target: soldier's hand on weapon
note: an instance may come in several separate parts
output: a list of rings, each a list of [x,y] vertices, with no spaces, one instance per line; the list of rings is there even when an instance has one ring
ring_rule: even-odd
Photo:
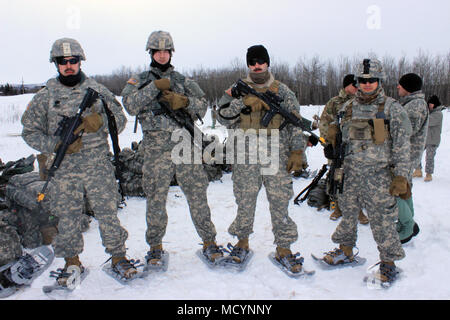
[[[398,196],[405,200],[410,198],[412,194],[411,193],[411,189],[409,184],[406,178],[402,176],[395,176],[392,181],[389,189],[389,193],[393,196]]]
[[[69,145],[66,151],[66,154],[71,154],[76,153],[80,151],[83,145],[82,142],[81,137],[78,137],[73,143]],[[56,153],[61,145],[61,142],[58,142],[55,148],[55,151]]]
[[[103,120],[100,114],[99,114],[95,112],[83,118],[82,117],[82,122],[80,126],[74,131],[74,134],[77,135],[82,131],[86,132],[87,133],[92,133],[96,132],[101,128],[103,124]]]
[[[159,89],[161,91],[170,90],[170,79],[164,78],[156,80],[153,81],[157,89]]]
[[[265,102],[258,98],[252,95],[247,95],[243,98],[243,102],[246,106],[250,107],[252,112],[254,112],[264,110],[270,110],[270,108]]]
[[[334,124],[330,124],[325,138],[326,138],[326,141],[332,145],[334,147],[336,143],[336,136],[339,131],[339,128]]]
[[[329,144],[325,146],[323,150],[324,151],[324,155],[327,159],[332,160],[334,159],[334,149],[332,145],[330,144]]]
[[[187,107],[189,104],[189,100],[187,96],[180,94],[167,90],[164,90],[161,99],[161,101],[166,102],[168,103],[170,107],[174,110],[176,110]]]
[[[307,145],[311,147],[312,146],[316,146],[318,144],[319,140],[316,136],[311,135],[308,137],[308,141]]]
[[[287,165],[287,170],[289,173],[293,171],[298,171],[302,170],[303,160],[303,150],[292,150],[290,154]]]

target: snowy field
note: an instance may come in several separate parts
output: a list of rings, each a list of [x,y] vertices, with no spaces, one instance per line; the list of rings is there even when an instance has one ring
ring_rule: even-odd
[[[326,210],[318,211],[304,203],[297,207],[291,200],[290,215],[297,224],[300,238],[292,247],[293,252],[299,251],[305,258],[305,269],[315,269],[316,273],[312,277],[297,279],[289,278],[268,260],[268,254],[274,250],[268,202],[264,190],[260,192],[257,205],[254,232],[250,238],[250,245],[255,254],[246,271],[239,274],[215,271],[207,268],[194,253],[202,246],[191,221],[186,200],[179,187],[171,187],[167,203],[169,221],[163,247],[170,253],[170,264],[167,272],[154,274],[145,279],[138,279],[128,286],[122,285],[105,274],[101,269],[102,265],[109,257],[102,246],[97,222],[93,219],[89,230],[84,234],[85,248],[80,257],[82,262],[91,272],[79,287],[70,294],[56,296],[56,299],[79,300],[287,300],[334,300],[338,299],[373,300],[448,300],[450,296],[450,275],[446,269],[450,264],[450,207],[447,201],[450,194],[450,169],[447,165],[450,154],[450,113],[445,110],[441,145],[437,151],[435,171],[432,182],[426,183],[421,179],[414,179],[413,193],[415,205],[415,218],[421,229],[420,234],[404,246],[407,257],[396,264],[405,272],[390,290],[376,290],[368,288],[362,281],[368,267],[379,261],[378,252],[369,226],[360,225],[357,244],[361,255],[369,260],[363,266],[326,271],[319,268],[312,260],[310,253],[320,254],[336,247],[329,238],[338,224],[329,219],[330,212]],[[21,131],[20,116],[33,95],[28,94],[23,96],[0,97],[0,158],[5,162],[28,156],[36,151],[27,146],[20,136]],[[226,231],[233,220],[237,209],[232,191],[231,174],[225,174],[221,181],[211,182],[208,191],[208,200],[217,232],[217,242],[224,245],[235,240]],[[145,198],[129,198],[124,209],[119,210],[119,218],[130,234],[127,243],[129,258],[143,259],[148,249],[145,239]],[[63,266],[64,260],[58,257],[46,272],[33,282],[30,287],[6,299],[13,300],[44,300],[51,299],[42,292],[42,286],[52,284],[53,280],[48,277],[50,271]],[[139,126],[137,135],[133,133],[134,118],[130,117],[126,129],[119,137],[121,147],[129,147],[132,141],[139,141],[142,136]],[[325,162],[321,146],[306,150],[311,171],[319,169]],[[208,110],[202,129],[207,133],[216,133],[223,137],[225,130],[221,125],[214,130],[210,128],[210,115]],[[322,110],[323,106],[306,106],[301,109],[302,115],[310,119]],[[311,179],[294,179],[294,196],[310,183]]]

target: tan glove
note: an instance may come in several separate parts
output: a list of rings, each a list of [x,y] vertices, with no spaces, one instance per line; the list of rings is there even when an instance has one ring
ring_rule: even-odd
[[[189,104],[189,100],[187,96],[181,94],[175,93],[171,91],[165,90],[162,97],[161,96],[161,101],[167,102],[173,110],[178,110],[178,109],[187,107]]]
[[[100,114],[94,112],[94,113],[91,114],[85,117],[83,117],[81,125],[76,129],[75,128],[74,133],[75,135],[79,134],[82,130],[87,133],[91,133],[96,132],[101,128],[103,124],[103,120]]]
[[[243,99],[243,103],[247,106],[251,107],[252,112],[254,112],[264,110],[269,110],[270,108],[266,103],[255,96],[251,95],[246,95]]]
[[[157,89],[161,90],[159,91],[170,90],[170,80],[166,78],[161,79],[155,80],[154,79],[154,83]]]
[[[292,150],[290,154],[288,160],[287,167],[287,171],[290,172],[295,171],[299,171],[302,169],[303,159],[303,150]]]
[[[398,196],[403,199],[405,200],[410,198],[412,194],[410,186],[406,178],[402,176],[395,176],[392,181],[389,189],[389,193],[393,196]]]
[[[332,143],[331,144],[334,148],[336,144],[336,136],[339,131],[339,130],[335,124],[330,124],[328,128],[328,130],[325,137],[328,143]]]
[[[71,154],[79,152],[83,145],[82,142],[81,137],[78,137],[73,143],[69,145],[66,151],[66,154]],[[61,142],[58,142],[56,146],[54,151],[57,152],[61,144]]]

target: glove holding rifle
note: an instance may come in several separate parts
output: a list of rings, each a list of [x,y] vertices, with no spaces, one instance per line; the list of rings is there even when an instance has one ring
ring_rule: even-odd
[[[158,79],[153,81],[155,85],[162,93],[160,100],[167,103],[173,109],[171,110],[176,110],[187,107],[189,104],[189,100],[187,96],[170,91],[170,80],[166,78]]]

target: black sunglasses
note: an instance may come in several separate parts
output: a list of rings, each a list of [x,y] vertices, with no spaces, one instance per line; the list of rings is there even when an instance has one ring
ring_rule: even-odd
[[[265,63],[267,62],[264,59],[254,58],[249,61],[249,65],[254,66],[257,62],[260,66],[261,65]]]
[[[378,82],[379,79],[377,78],[364,78],[358,77],[358,83],[364,84],[367,83],[372,83],[370,84],[377,82]]]
[[[77,56],[74,57],[70,59],[65,59],[64,57],[60,57],[56,59],[56,60],[59,65],[67,65],[67,63],[70,63],[72,65],[77,64],[80,60],[81,59]]]

